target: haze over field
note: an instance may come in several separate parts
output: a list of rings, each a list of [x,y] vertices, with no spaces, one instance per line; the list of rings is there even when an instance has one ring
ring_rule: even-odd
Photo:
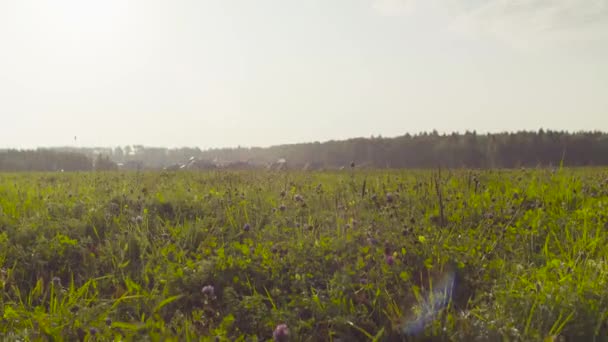
[[[426,130],[495,132],[527,129],[608,130],[608,0],[509,1],[505,0],[372,0],[146,1],[6,0],[0,2],[0,120],[0,147],[151,145],[215,147],[230,146],[258,146],[375,135],[391,136]]]

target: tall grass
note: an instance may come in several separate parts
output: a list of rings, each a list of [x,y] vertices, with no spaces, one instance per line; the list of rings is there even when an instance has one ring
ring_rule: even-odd
[[[339,340],[343,341],[426,340],[605,340],[607,335],[608,225],[608,172],[603,169],[530,170],[357,171],[317,173],[293,172],[122,173],[0,174],[0,338],[7,340],[270,340],[277,325],[287,324],[291,341]]]

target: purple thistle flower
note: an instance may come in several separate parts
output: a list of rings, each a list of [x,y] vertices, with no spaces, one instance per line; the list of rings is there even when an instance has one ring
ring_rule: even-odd
[[[273,333],[273,337],[274,341],[281,342],[283,342],[287,341],[289,334],[289,330],[286,324],[279,324],[275,329]]]
[[[386,257],[386,261],[387,265],[392,266],[394,263],[394,257],[391,255],[387,255]]]
[[[214,287],[211,285],[207,285],[202,288],[202,293],[207,296],[210,297],[214,296]]]
[[[251,224],[247,223],[243,226],[243,230],[246,232],[250,231],[251,226],[249,225]]]

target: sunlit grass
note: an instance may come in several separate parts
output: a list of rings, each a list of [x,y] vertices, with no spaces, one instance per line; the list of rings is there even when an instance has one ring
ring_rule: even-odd
[[[322,173],[278,172],[3,174],[0,178],[0,332],[2,339],[125,340],[199,340],[203,336],[229,341],[250,339],[269,340],[414,340],[429,337],[448,340],[556,340],[562,337],[580,340],[602,339],[607,333],[608,173],[602,169],[451,171],[354,171]]]

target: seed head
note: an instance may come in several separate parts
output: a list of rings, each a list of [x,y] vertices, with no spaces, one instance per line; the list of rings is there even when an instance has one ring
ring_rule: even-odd
[[[289,330],[286,324],[279,324],[275,329],[273,333],[273,337],[274,341],[281,342],[283,342],[287,341],[289,334]]]

